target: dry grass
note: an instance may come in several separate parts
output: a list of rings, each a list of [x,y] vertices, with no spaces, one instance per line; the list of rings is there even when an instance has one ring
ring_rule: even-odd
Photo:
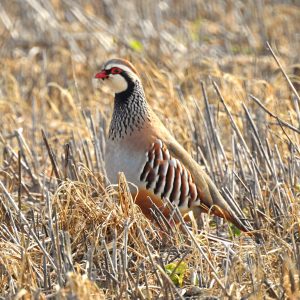
[[[190,297],[205,299],[229,298],[234,299],[299,299],[300,249],[300,118],[298,93],[300,84],[299,52],[300,8],[296,1],[188,1],[112,1],[30,0],[13,2],[5,0],[0,3],[0,285],[0,296],[6,299],[55,298],[102,299],[106,298],[175,299]],[[189,224],[182,223],[181,228],[173,227],[154,209],[155,225],[145,218],[128,193],[126,179],[121,175],[118,187],[106,187],[103,160],[105,135],[112,110],[112,97],[107,90],[98,87],[92,79],[104,61],[111,56],[126,57],[134,63],[141,74],[150,104],[186,149],[202,164],[226,197],[235,197],[262,237],[259,244],[219,219],[203,216],[203,227],[199,232],[192,216]],[[266,44],[267,40],[281,64],[280,69]]]

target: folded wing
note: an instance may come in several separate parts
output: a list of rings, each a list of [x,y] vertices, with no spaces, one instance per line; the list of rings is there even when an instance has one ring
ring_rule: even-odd
[[[193,210],[196,215],[202,212],[211,213],[226,219],[234,224],[240,229],[244,231],[249,231],[253,230],[250,224],[237,204],[234,200],[226,201],[219,192],[217,188],[210,178],[192,158],[174,139],[168,138],[168,144],[164,143],[161,139],[156,139],[147,153],[147,158],[140,175],[141,182],[145,183],[147,189],[152,191],[154,195],[160,198],[168,198],[173,204],[178,206],[179,210],[183,213]]]

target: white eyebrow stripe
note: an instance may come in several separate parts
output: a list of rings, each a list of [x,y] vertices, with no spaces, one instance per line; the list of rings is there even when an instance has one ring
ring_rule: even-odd
[[[110,64],[106,66],[105,69],[106,70],[108,70],[114,67],[117,67],[127,72],[129,72],[133,73],[132,69],[131,69],[125,65],[121,64]]]
[[[125,71],[131,75],[139,79],[139,78],[132,69],[123,64],[112,63],[108,65],[105,68],[105,70],[109,70],[114,67],[117,67]]]

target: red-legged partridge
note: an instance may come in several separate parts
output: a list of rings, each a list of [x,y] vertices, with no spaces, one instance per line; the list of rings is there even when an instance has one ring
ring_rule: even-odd
[[[244,231],[251,231],[252,228],[237,203],[232,200],[225,200],[222,196],[213,182],[186,150],[176,141],[149,106],[147,102],[141,80],[136,70],[130,62],[122,59],[112,59],[105,63],[102,71],[94,76],[102,80],[115,92],[114,109],[109,131],[109,135],[106,147],[105,161],[108,179],[113,183],[118,183],[118,172],[124,172],[128,182],[132,183],[138,187],[138,192],[133,193],[135,200],[146,216],[151,217],[150,209],[154,202],[166,215],[167,210],[163,208],[166,197],[172,203],[177,206],[182,214],[192,210],[196,218],[203,212],[210,212],[231,222]]]

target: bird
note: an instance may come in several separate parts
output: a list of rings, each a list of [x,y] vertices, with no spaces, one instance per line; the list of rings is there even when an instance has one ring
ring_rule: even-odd
[[[146,98],[141,78],[136,69],[131,62],[121,58],[113,58],[105,62],[100,72],[96,73],[95,78],[103,81],[114,94],[114,106],[106,142],[105,161],[106,174],[111,184],[117,184],[119,173],[123,172],[128,181],[138,188],[131,190],[133,198],[144,214],[151,219],[151,212],[154,204],[167,216],[170,212],[166,207],[167,200],[177,207],[183,216],[192,210],[196,220],[200,220],[201,213],[209,213],[225,219],[232,223],[243,232],[250,232],[254,229],[235,200],[224,198],[214,183],[204,170],[180,144],[162,122],[150,106]]]

